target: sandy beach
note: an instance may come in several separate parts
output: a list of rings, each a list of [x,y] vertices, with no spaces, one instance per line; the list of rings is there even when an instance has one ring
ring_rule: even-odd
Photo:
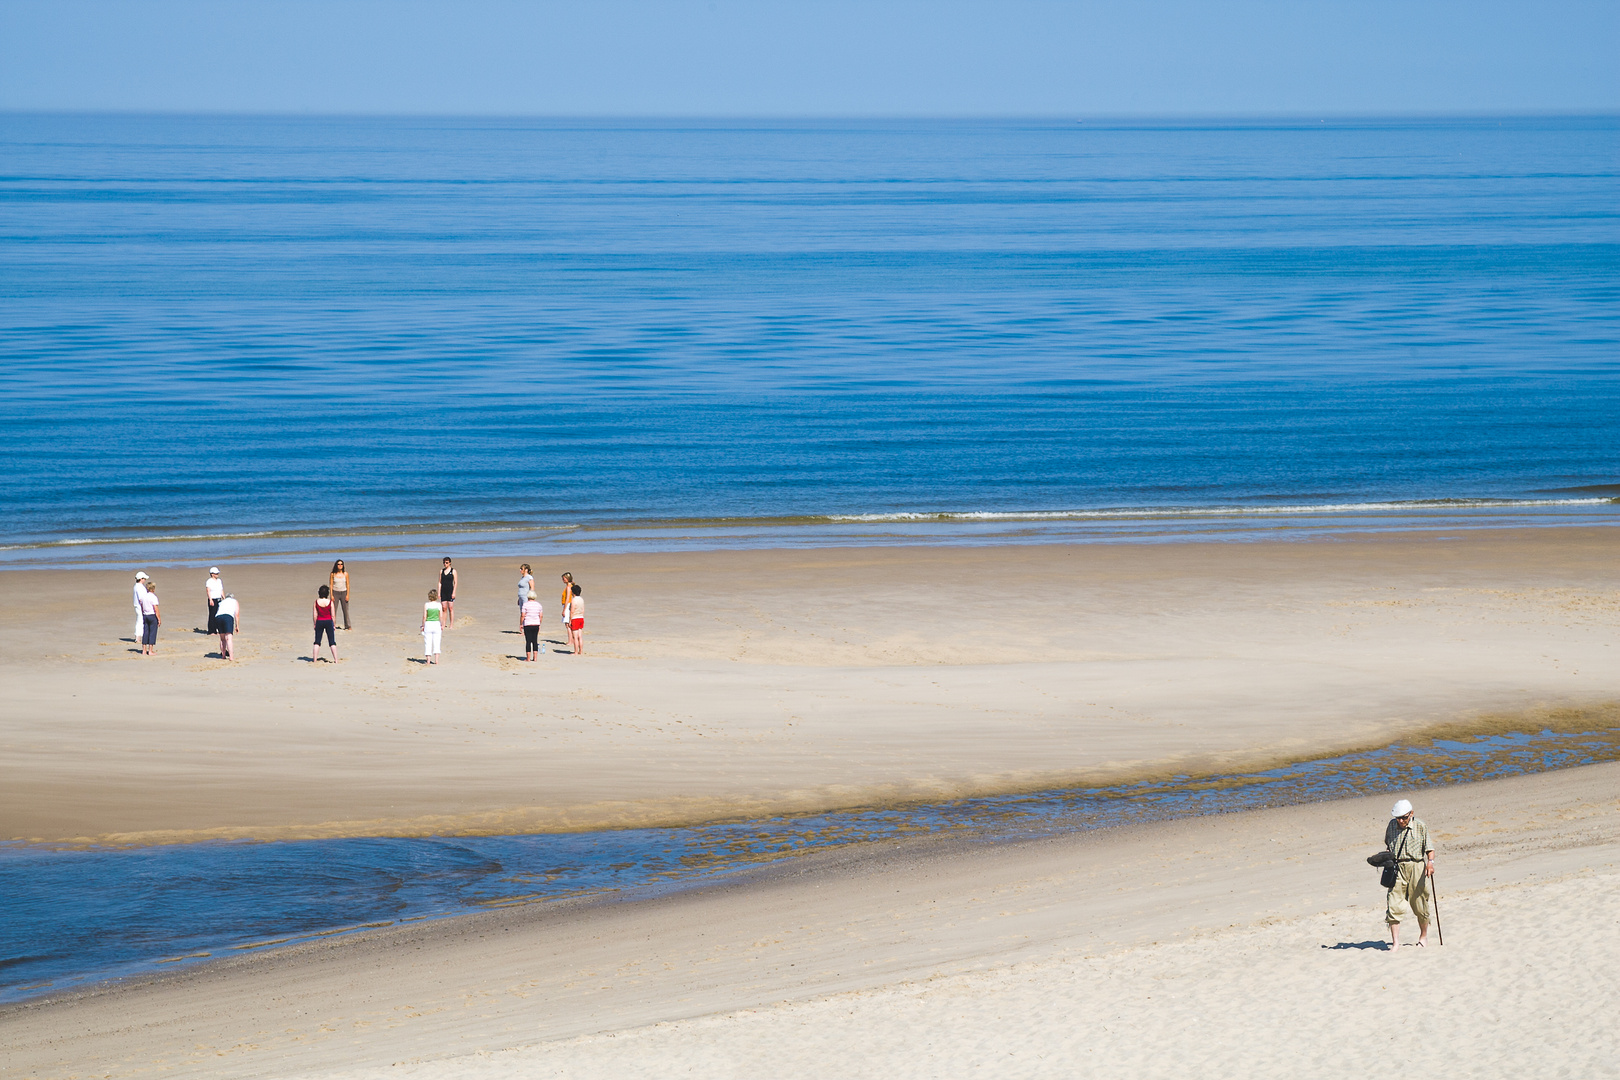
[[[437,563],[353,563],[355,631],[339,634],[340,665],[309,663],[309,607],[331,564],[225,566],[225,581],[244,609],[237,663],[217,659],[215,640],[202,634],[205,568],[152,568],[167,613],[156,659],[141,660],[130,640],[129,572],[16,572],[5,576],[34,614],[0,628],[0,668],[10,699],[0,742],[0,837],[144,844],[205,838],[518,832],[703,821],[1184,773],[1246,770],[1435,731],[1607,722],[1620,695],[1620,529],[1546,530],[1288,543],[1112,545],[725,552],[532,559],[548,615],[542,637],[558,643],[556,583],[565,568],[588,590],[587,655],[552,652],[526,665],[516,624],[516,561],[459,563],[463,588],[440,667],[422,666],[417,624]]]
[[[202,839],[489,833],[702,821],[1178,773],[1241,770],[1439,733],[1612,726],[1620,709],[1620,531],[1546,530],[1288,543],[748,552],[588,557],[535,565],[554,642],[557,573],[572,570],[590,598],[587,653],[519,662],[514,561],[460,563],[463,588],[439,668],[419,664],[418,609],[435,564],[355,563],[354,631],[339,636],[340,665],[309,663],[306,609],[327,565],[225,567],[244,612],[239,662],[227,665],[201,633],[203,572],[152,567],[166,605],[158,657],[144,661],[129,641],[128,572],[19,572],[7,576],[39,613],[28,627],[6,626],[0,662],[11,691],[1,742],[0,834],[16,839],[134,844]],[[1411,793],[1439,841],[1445,946],[1383,950],[1382,891],[1368,866],[1395,794],[993,845],[934,839],[857,846],[772,864],[699,889],[539,903],[236,956],[187,970],[0,1008],[8,1076],[763,1076],[1359,1075],[1399,1043],[1390,1032],[1417,1014],[1435,1033],[1402,1060],[1430,1075],[1616,1076],[1612,1004],[1620,939],[1620,763]]]
[[[1383,951],[1382,892],[1362,856],[1377,848],[1388,807],[1381,797],[1110,830],[1021,845],[900,844],[807,857],[714,887],[643,899],[526,906],[244,956],[160,979],[0,1010],[11,1076],[383,1077],[885,1075],[1180,1076],[1199,1069],[1223,1075],[1345,1077],[1365,1075],[1368,1057],[1400,1050],[1409,1066],[1440,1076],[1614,1076],[1617,1068],[1612,1008],[1620,950],[1620,763],[1415,793],[1437,843],[1444,946]],[[1427,1035],[1408,1046],[1399,1025],[1416,1017]]]

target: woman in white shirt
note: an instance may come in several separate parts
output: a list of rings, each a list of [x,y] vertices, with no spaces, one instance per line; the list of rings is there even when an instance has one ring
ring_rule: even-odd
[[[134,628],[132,640],[138,644],[141,642],[144,627],[143,612],[141,600],[142,595],[145,591],[145,583],[148,579],[148,575],[143,571],[136,573],[132,595],[134,612]]]
[[[218,566],[210,568],[209,575],[205,583],[205,592],[208,608],[208,614],[206,626],[208,634],[214,634],[218,632],[216,620],[219,606],[224,596],[224,590]]]
[[[240,606],[233,594],[227,594],[220,601],[216,615],[216,622],[220,643],[220,653],[225,660],[234,660],[234,633],[240,629]]]
[[[142,654],[149,657],[154,655],[158,629],[160,625],[159,603],[155,583],[148,579],[145,584],[145,589],[139,596],[143,620],[143,630],[141,640]]]

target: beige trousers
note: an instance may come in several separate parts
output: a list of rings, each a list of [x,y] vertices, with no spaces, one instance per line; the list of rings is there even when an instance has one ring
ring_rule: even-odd
[[[1386,924],[1397,924],[1409,913],[1415,916],[1421,923],[1433,922],[1430,906],[1430,896],[1424,862],[1399,862],[1398,879],[1395,885],[1388,890],[1386,906]]]

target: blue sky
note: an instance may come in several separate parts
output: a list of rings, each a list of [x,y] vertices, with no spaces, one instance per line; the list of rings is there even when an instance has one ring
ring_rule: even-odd
[[[1387,0],[1139,0],[1132,2],[837,0],[629,0],[417,2],[413,0],[0,0],[0,109],[511,115],[935,116],[1301,115],[1620,110],[1620,1]]]

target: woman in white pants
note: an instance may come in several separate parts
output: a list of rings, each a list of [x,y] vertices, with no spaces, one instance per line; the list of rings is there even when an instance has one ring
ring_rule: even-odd
[[[148,579],[148,575],[144,572],[136,572],[133,593],[133,599],[135,626],[133,634],[134,641],[139,644],[142,639],[144,628],[144,615],[142,607],[142,596],[145,591],[145,583]]]
[[[421,628],[424,640],[424,654],[428,663],[437,664],[439,660],[442,630],[442,606],[438,599],[438,589],[432,589],[428,591]]]

